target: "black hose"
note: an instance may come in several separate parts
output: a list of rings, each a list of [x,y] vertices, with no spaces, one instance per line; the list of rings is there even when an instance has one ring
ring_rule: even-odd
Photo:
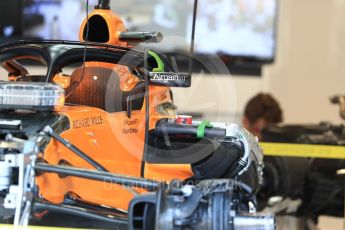
[[[118,175],[107,172],[102,172],[94,170],[76,168],[64,166],[55,166],[43,163],[37,163],[35,166],[35,171],[38,172],[56,173],[63,176],[71,176],[89,179],[103,182],[108,183],[113,183],[125,186],[143,188],[150,191],[158,189],[160,183],[155,181],[142,178],[128,177],[129,176]]]
[[[51,204],[35,202],[33,207],[35,211],[40,211],[45,210],[57,212],[74,215],[87,218],[92,219],[99,221],[108,222],[114,224],[118,224],[125,225],[129,224],[127,218],[114,217],[112,218],[93,213],[84,209],[78,209],[72,206],[60,205]]]

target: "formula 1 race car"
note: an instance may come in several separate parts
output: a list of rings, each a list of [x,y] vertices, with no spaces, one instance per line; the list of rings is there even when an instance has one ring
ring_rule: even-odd
[[[128,205],[133,197],[147,190],[157,190],[160,182],[165,183],[177,178],[185,182],[198,182],[205,179],[222,178],[242,178],[238,184],[247,189],[245,193],[254,194],[261,183],[262,153],[255,138],[238,125],[196,122],[192,125],[175,124],[172,116],[160,109],[168,94],[153,85],[166,83],[179,85],[181,80],[189,78],[187,74],[172,73],[167,64],[163,72],[147,72],[155,69],[155,59],[149,56],[145,63],[143,52],[102,44],[62,42],[21,42],[0,47],[0,63],[8,72],[10,81],[0,82],[1,104],[1,187],[5,194],[4,207],[16,209],[14,220],[16,224],[26,224],[32,211],[58,210],[73,206],[80,207],[88,206],[90,210],[105,209],[108,217],[112,211],[125,216]],[[31,59],[48,65],[47,75],[32,75],[20,63]],[[125,79],[110,68],[112,64],[120,64],[131,70],[131,78]],[[129,214],[137,215],[142,203],[135,205],[140,199],[136,197],[130,206]],[[82,66],[77,65],[85,59],[86,63]],[[100,66],[87,66],[95,62]],[[199,205],[200,200],[193,205]],[[65,74],[72,71],[71,75]],[[136,80],[130,79],[135,76]]]
[[[274,229],[274,218],[270,215],[257,215],[255,195],[262,183],[262,162],[263,154],[255,138],[238,124],[194,121],[190,124],[176,123],[176,113],[169,87],[188,87],[191,83],[191,74],[175,72],[169,63],[162,55],[150,50],[143,52],[128,47],[120,42],[154,39],[159,37],[159,33],[133,33],[122,31],[113,42],[111,36],[105,41],[98,41],[97,33],[92,32],[92,20],[99,26],[101,15],[111,21],[117,19],[104,9],[89,16],[90,25],[83,23],[82,30],[90,26],[89,31],[80,33],[86,42],[46,41],[35,42],[23,41],[0,46],[0,62],[2,78],[0,85],[0,193],[4,208],[0,210],[1,221],[22,225],[33,224],[58,225],[46,220],[51,213],[66,214],[62,218],[65,225],[75,227],[111,228],[118,227],[133,229],[180,229],[188,228],[203,229],[235,229],[249,227],[256,229]],[[70,214],[85,219],[74,224],[66,219]],[[101,0],[99,6],[107,8]],[[94,39],[87,39],[89,32]]]

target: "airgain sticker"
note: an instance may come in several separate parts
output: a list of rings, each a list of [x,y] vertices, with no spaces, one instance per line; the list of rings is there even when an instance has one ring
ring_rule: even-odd
[[[189,87],[191,84],[191,75],[188,73],[183,73],[163,72],[150,72],[149,74],[150,82],[151,84],[158,85],[174,87]]]

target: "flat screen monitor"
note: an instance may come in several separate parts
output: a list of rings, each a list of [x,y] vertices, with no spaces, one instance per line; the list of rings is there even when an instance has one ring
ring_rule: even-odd
[[[275,30],[277,6],[276,0],[203,0],[199,2],[200,6],[198,10],[198,19],[196,27],[195,51],[202,53],[212,53],[217,52],[227,54],[231,56],[250,57],[261,59],[273,59],[275,54]]]
[[[247,58],[270,61],[274,59],[275,54],[276,40],[275,34],[276,30],[277,12],[278,0],[199,0],[196,25],[195,44],[195,53],[210,55],[221,54],[236,57]],[[119,9],[118,11],[123,18],[128,22],[129,29],[136,30],[154,30],[161,31],[165,37],[162,44],[158,45],[159,49],[171,52],[178,50],[183,50],[188,51],[190,42],[193,6],[194,0],[129,0],[118,5],[119,1],[112,1],[113,10]]]

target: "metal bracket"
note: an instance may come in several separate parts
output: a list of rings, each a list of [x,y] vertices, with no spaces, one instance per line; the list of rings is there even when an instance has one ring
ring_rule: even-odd
[[[9,188],[9,192],[6,196],[3,204],[6,209],[15,209],[14,226],[19,226],[28,225],[30,214],[32,200],[33,196],[32,192],[34,188],[34,166],[36,159],[38,151],[37,146],[35,141],[29,140],[23,142],[22,152],[17,154],[9,154],[5,155],[5,159],[4,163],[9,167],[13,168],[15,167],[19,169],[18,181],[18,185],[11,185]]]

